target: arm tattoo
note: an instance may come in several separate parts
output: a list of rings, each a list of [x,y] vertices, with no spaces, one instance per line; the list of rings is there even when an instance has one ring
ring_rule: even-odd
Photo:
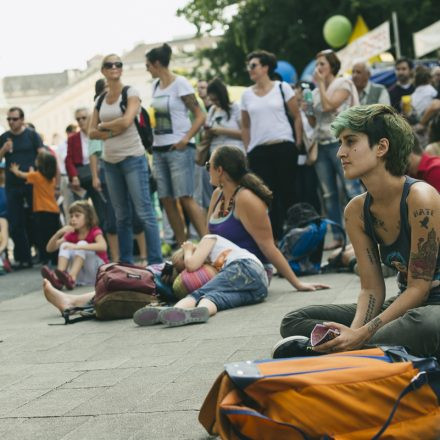
[[[369,323],[367,328],[368,328],[369,333],[372,334],[382,325],[382,322],[380,318],[378,317],[377,316],[374,320]]]
[[[374,314],[374,311],[376,303],[376,299],[373,295],[369,295],[369,297],[366,315],[364,320],[364,324],[367,324],[372,318]]]
[[[411,252],[410,257],[409,270],[413,279],[421,279],[427,281],[432,281],[433,275],[436,267],[438,248],[438,240],[434,227],[428,234],[427,239],[419,238],[417,246],[418,248],[416,252]]]
[[[377,251],[374,250],[376,249],[367,248],[366,250],[369,260],[372,265],[374,265],[378,263]]]
[[[420,208],[413,211],[413,215],[415,218],[421,216],[425,217],[426,216],[433,216],[435,210],[429,209]]]
[[[199,104],[194,94],[190,94],[188,95],[182,96],[182,100],[189,111],[194,112],[195,108],[199,107]]]
[[[378,229],[382,229],[386,232],[388,232],[387,227],[386,229],[385,224],[383,220],[377,218],[371,214],[371,217],[374,228]]]

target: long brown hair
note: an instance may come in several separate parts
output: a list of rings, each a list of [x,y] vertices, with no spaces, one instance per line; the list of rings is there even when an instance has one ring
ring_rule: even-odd
[[[262,200],[269,208],[273,197],[272,192],[259,177],[249,171],[244,153],[237,146],[231,146],[225,145],[217,148],[213,154],[212,164],[215,168],[222,167],[223,169],[235,183],[250,190]]]

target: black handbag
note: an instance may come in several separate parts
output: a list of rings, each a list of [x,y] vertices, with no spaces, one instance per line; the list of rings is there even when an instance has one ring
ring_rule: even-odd
[[[92,182],[92,176],[91,169],[89,164],[84,165],[76,167],[78,178],[79,178],[81,187],[83,187],[90,186]]]

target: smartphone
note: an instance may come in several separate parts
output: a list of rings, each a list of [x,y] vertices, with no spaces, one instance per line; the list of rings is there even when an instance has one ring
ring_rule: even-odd
[[[167,275],[172,275],[173,271],[173,265],[170,261],[166,261],[164,265],[164,267],[162,271],[162,276]]]
[[[325,326],[321,324],[316,324],[311,333],[310,342],[312,347],[320,345],[333,339],[339,336],[340,332],[336,329],[330,328]]]

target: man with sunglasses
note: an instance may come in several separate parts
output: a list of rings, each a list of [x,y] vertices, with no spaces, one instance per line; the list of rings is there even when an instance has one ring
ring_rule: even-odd
[[[25,180],[19,178],[9,171],[10,167],[12,163],[17,163],[21,171],[27,171],[34,165],[37,154],[44,149],[41,138],[35,130],[30,129],[25,126],[24,113],[22,109],[18,107],[13,107],[8,110],[7,119],[10,129],[0,136],[0,161],[5,157],[6,163],[6,180],[5,184],[7,204],[8,220],[9,220],[11,237],[14,243],[14,259],[16,263],[15,269],[20,269],[32,266],[31,249],[30,238],[27,231],[26,224],[29,223],[27,219],[32,210],[32,185],[26,184]]]

